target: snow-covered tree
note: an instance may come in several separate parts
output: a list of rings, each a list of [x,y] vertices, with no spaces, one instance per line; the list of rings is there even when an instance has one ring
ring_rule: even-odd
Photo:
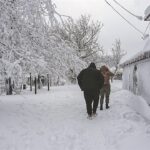
[[[102,54],[101,52],[100,59],[96,61],[96,63],[98,66],[105,65],[109,66],[110,68],[114,68],[113,71],[114,73],[118,73],[117,72],[119,68],[119,65],[122,58],[126,53],[121,47],[121,43],[120,39],[116,39],[114,44],[113,45],[112,49],[111,50],[111,54],[107,54],[104,49]]]
[[[104,25],[100,22],[99,21],[95,22],[91,20],[90,16],[85,15],[81,15],[81,17],[77,20],[73,20],[72,18],[68,18],[67,20],[63,22],[63,25],[56,28],[56,31],[59,35],[60,33],[61,38],[65,40],[70,45],[74,46],[74,47],[76,50],[78,56],[83,60],[87,62],[95,60],[96,56],[98,56],[97,54],[102,51],[102,46],[101,48],[98,42],[99,33],[101,30],[103,26]]]
[[[84,62],[80,60],[76,54],[74,49],[72,46],[68,46],[65,41],[61,38],[59,34],[53,32],[53,28],[59,24],[63,19],[59,13],[55,11],[55,4],[50,0],[36,0],[32,1],[20,0],[0,0],[0,23],[1,21],[0,28],[0,58],[4,68],[5,72],[5,77],[7,78],[11,77],[14,82],[15,88],[13,89],[18,89],[24,81],[27,74],[32,73],[32,76],[36,76],[39,74],[45,74],[49,73],[53,78],[57,78],[61,76],[64,78],[67,71],[71,68],[76,68],[76,72],[84,66]]]
[[[117,72],[120,62],[122,58],[126,53],[125,52],[121,47],[121,43],[120,39],[116,39],[112,49],[112,52],[113,64],[115,68],[115,74]]]
[[[96,61],[97,66],[107,65],[107,66],[111,68],[112,67],[114,66],[113,62],[113,58],[112,55],[107,55],[109,54],[101,53],[103,54],[99,56],[101,57]]]

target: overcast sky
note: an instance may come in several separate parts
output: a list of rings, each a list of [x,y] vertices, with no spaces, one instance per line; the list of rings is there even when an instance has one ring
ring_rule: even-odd
[[[135,54],[143,49],[145,41],[144,41],[140,38],[143,36],[139,33],[128,24],[106,4],[104,0],[53,0],[55,3],[57,7],[57,11],[61,13],[62,14],[68,15],[74,18],[79,18],[81,14],[90,14],[94,20],[99,20],[105,25],[100,33],[99,43],[100,41],[100,43],[108,53],[109,53],[113,44],[115,40],[116,39],[120,38],[122,44],[122,48],[126,51],[127,51],[127,55],[124,59],[128,58]],[[128,9],[133,13],[137,15],[144,16],[144,12],[148,5],[150,5],[150,0],[116,0],[121,4]],[[114,0],[106,0],[109,2],[123,15],[130,21],[140,30],[144,32],[148,22],[140,21],[133,17],[123,10],[118,7],[113,1]]]

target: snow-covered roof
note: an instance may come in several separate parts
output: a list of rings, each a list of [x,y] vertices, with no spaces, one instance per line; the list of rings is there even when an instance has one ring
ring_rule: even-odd
[[[145,43],[145,45],[142,51],[137,53],[137,54],[132,57],[129,59],[123,62],[123,63],[119,66],[124,67],[131,64],[138,62],[142,60],[150,59],[150,37],[148,38],[147,39]]]
[[[144,11],[145,15],[144,20],[146,21],[150,21],[150,4],[145,11],[145,13]]]
[[[137,62],[149,59],[150,61],[150,50],[148,51],[146,51],[140,52],[133,57],[129,60],[126,61],[119,66],[124,67],[132,64]]]

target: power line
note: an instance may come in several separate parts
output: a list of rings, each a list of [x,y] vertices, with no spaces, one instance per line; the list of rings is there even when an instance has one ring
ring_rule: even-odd
[[[143,18],[142,16],[138,16],[134,14],[127,9],[125,7],[115,0],[112,0],[123,9],[133,16],[140,20],[144,19]]]
[[[143,37],[144,35],[142,31],[141,31],[136,27],[129,21],[121,14],[110,4],[107,0],[104,1],[118,14],[118,15],[122,18],[131,26],[137,31],[141,34],[142,34]]]

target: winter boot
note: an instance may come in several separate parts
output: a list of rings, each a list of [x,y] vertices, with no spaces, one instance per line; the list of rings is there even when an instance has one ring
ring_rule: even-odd
[[[92,115],[88,115],[87,119],[92,120]]]
[[[95,117],[97,116],[97,113],[93,113],[92,116]]]
[[[100,109],[101,110],[103,110],[103,106],[101,104]]]
[[[108,104],[106,104],[106,109],[109,109],[110,108]]]

